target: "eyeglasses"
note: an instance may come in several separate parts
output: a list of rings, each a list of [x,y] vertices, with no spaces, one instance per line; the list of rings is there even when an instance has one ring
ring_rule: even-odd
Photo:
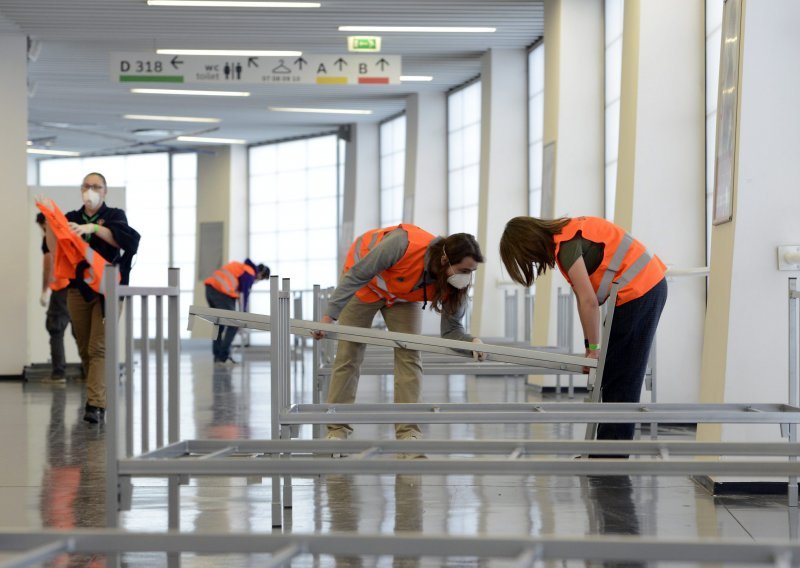
[[[92,184],[84,184],[80,187],[84,190],[91,190],[98,191],[104,189],[104,186],[100,185]]]

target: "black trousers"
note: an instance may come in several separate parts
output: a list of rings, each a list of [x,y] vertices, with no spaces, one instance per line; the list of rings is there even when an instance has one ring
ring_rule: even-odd
[[[66,365],[64,339],[65,331],[71,321],[69,312],[67,306],[67,295],[68,291],[65,287],[64,289],[51,292],[46,317],[46,328],[49,334],[49,338],[52,370],[52,376],[57,377],[64,377],[66,370]]]
[[[213,338],[212,349],[215,362],[225,362],[230,356],[230,348],[238,329],[237,327],[227,326],[219,326],[219,332],[217,336]],[[236,310],[236,301],[235,299],[220,292],[210,285],[206,284],[206,297],[209,307],[219,309]]]
[[[663,279],[643,296],[615,308],[601,387],[601,402],[639,402],[650,351],[661,314],[667,298],[667,279]],[[610,440],[633,440],[635,424],[598,424],[597,439]]]

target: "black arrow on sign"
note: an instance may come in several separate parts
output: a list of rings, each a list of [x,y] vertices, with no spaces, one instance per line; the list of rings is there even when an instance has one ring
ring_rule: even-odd
[[[172,66],[176,69],[178,69],[178,65],[184,63],[184,61],[178,60],[178,56],[176,55],[172,58],[171,62]]]
[[[385,66],[389,66],[390,64],[388,61],[383,58],[382,58],[377,61],[376,65],[380,66],[381,71],[383,71],[385,67]]]
[[[259,67],[258,63],[257,62],[257,57],[250,57],[248,58],[248,62],[247,64],[248,68],[253,67]]]
[[[339,66],[339,70],[342,71],[344,65],[348,65],[348,63],[340,57],[333,63],[334,66],[337,65]]]
[[[304,64],[308,64],[307,60],[306,60],[301,57],[300,57],[294,61],[293,64],[299,66],[299,69],[302,70]]]

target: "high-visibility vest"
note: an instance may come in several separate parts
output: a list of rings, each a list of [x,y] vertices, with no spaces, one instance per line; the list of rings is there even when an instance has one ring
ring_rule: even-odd
[[[357,291],[356,296],[361,300],[370,304],[384,299],[389,307],[397,301],[413,302],[422,301],[426,295],[431,298],[435,291],[435,283],[427,285],[427,292],[423,287],[413,289],[421,279],[425,269],[424,262],[428,246],[437,237],[412,224],[402,224],[389,227],[371,230],[358,237],[349,249],[344,266],[344,272],[348,271],[378,245],[388,233],[398,228],[404,229],[408,235],[409,244],[405,253],[398,262],[374,277],[368,284]]]
[[[621,305],[644,295],[664,278],[666,267],[658,257],[648,252],[645,246],[620,227],[604,219],[593,217],[578,217],[570,220],[568,224],[562,228],[562,232],[554,236],[557,262],[562,273],[572,285],[567,272],[558,260],[561,244],[572,239],[580,232],[583,238],[593,242],[604,244],[603,258],[600,265],[590,276],[590,281],[600,304],[604,303],[609,295],[612,282],[620,282],[616,305]]]
[[[82,280],[96,293],[103,294],[104,268],[110,264],[102,255],[90,247],[88,243],[79,236],[71,232],[65,215],[52,200],[52,210],[42,203],[37,202],[37,206],[44,215],[50,228],[56,237],[58,245],[55,255],[53,272],[56,279]],[[88,264],[81,274],[77,274],[78,266],[84,262]]]
[[[50,281],[49,286],[50,290],[54,291],[59,291],[65,289],[69,284],[69,279],[65,278],[55,278],[51,283]]]
[[[204,283],[210,285],[220,292],[235,299],[239,297],[239,277],[246,272],[255,277],[255,270],[247,264],[240,262],[232,261],[215,271],[211,276],[204,280]]]

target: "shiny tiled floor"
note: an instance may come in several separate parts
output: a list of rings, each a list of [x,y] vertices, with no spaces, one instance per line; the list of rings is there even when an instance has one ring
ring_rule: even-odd
[[[438,534],[507,536],[625,534],[664,537],[725,537],[751,539],[790,538],[790,512],[784,496],[744,496],[715,498],[690,479],[666,477],[584,477],[398,476],[335,476],[295,479],[294,505],[283,531],[310,532],[351,531],[390,534],[407,530]],[[81,422],[83,384],[75,382],[62,386],[34,383],[0,382],[0,434],[4,455],[0,476],[0,527],[100,527],[104,522],[104,430]],[[214,370],[209,352],[184,350],[181,363],[182,417],[180,438],[268,438],[270,434],[269,401],[269,365],[263,354],[253,353],[233,369]],[[203,478],[182,488],[181,530],[272,532],[269,479],[262,485],[248,485],[245,479]],[[424,401],[485,402],[539,400],[518,378],[429,376],[424,380]],[[424,427],[427,438],[548,438],[582,436],[582,427],[565,425],[441,425]],[[166,487],[162,480],[136,480],[132,510],[122,514],[122,526],[131,530],[166,530]],[[385,558],[308,558],[300,558],[293,566],[471,566],[469,559],[444,561],[440,559],[409,560]],[[264,562],[262,557],[184,555],[184,566],[256,566]],[[362,377],[358,401],[391,401],[391,377]],[[310,366],[297,364],[296,400],[309,401]],[[394,435],[391,426],[364,426],[357,429],[355,438],[382,438]],[[123,561],[130,566],[158,566],[165,562],[161,555],[127,555]],[[92,559],[72,558],[68,565],[92,565]],[[311,429],[303,428],[302,437],[309,437]],[[479,565],[505,565],[496,561]]]

